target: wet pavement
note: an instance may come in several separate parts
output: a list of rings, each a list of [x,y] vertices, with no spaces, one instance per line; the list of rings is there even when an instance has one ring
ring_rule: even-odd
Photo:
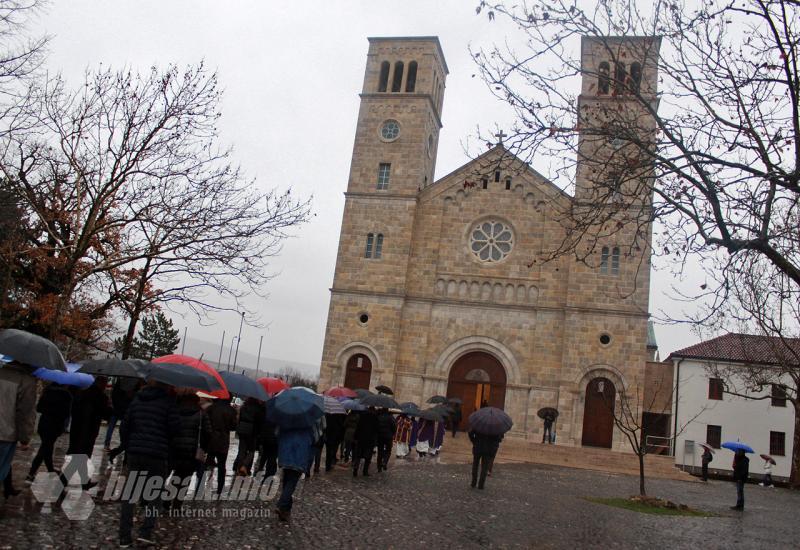
[[[728,507],[735,502],[735,487],[731,482],[713,481],[707,484],[665,480],[648,480],[648,493],[712,513],[714,517],[674,517],[646,515],[589,502],[586,497],[624,497],[638,492],[637,477],[530,464],[498,464],[484,491],[469,488],[469,465],[447,463],[446,447],[440,461],[425,462],[393,460],[388,472],[353,479],[350,470],[340,467],[300,483],[290,525],[278,523],[269,501],[195,501],[186,505],[182,517],[160,517],[154,536],[160,548],[421,548],[425,547],[626,548],[764,548],[796,548],[800,532],[796,515],[800,509],[800,492],[747,485],[745,512],[732,512]],[[0,548],[104,548],[116,546],[120,504],[102,500],[109,471],[104,452],[97,446],[93,459],[100,487],[87,521],[71,521],[57,502],[47,514],[22,480],[38,443],[29,451],[18,452],[14,466],[15,485],[24,493],[0,504]],[[57,448],[57,457],[63,456],[64,437]],[[235,455],[235,444],[229,454],[229,463]]]

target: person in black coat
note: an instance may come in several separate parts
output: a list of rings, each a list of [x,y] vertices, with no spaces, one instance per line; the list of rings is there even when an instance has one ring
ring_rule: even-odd
[[[192,475],[198,471],[198,449],[206,452],[210,435],[210,425],[207,417],[200,406],[200,399],[193,393],[179,396],[177,403],[177,409],[180,422],[179,430],[172,439],[169,451],[169,463],[170,471],[176,476],[183,480],[183,484],[187,487]],[[182,503],[178,502],[178,507]]]
[[[98,484],[90,479],[87,459],[91,458],[102,420],[110,418],[112,410],[105,389],[107,382],[107,377],[98,376],[92,385],[74,394],[72,402],[69,441],[68,449],[65,454],[73,456],[62,472],[62,482],[69,480],[73,473],[78,472],[84,490],[88,490]],[[84,454],[86,459],[81,458]]]
[[[268,420],[265,415],[258,440],[259,458],[256,470],[256,473],[264,470],[265,477],[274,476],[277,472],[278,442],[276,429],[276,425]]]
[[[363,469],[363,476],[369,476],[368,470],[377,441],[378,429],[378,417],[375,408],[370,407],[367,411],[360,413],[354,439],[355,451],[353,459],[353,477],[357,477],[360,463],[363,458],[364,462]]]
[[[266,410],[263,402],[254,398],[247,398],[244,404],[239,411],[239,417],[236,432],[239,442],[238,452],[233,465],[234,472],[244,476],[249,475],[252,468],[254,458],[257,445],[266,415]]]
[[[387,409],[381,409],[378,415],[377,444],[378,451],[377,466],[379,472],[387,469],[396,429],[396,423],[392,414]]]
[[[472,468],[471,487],[475,488],[477,483],[478,489],[484,489],[486,477],[498,450],[503,437],[502,435],[493,435],[481,434],[471,430],[468,434],[469,438],[473,445],[473,461]],[[480,465],[480,476],[478,479],[478,473]]]
[[[151,537],[158,513],[157,508],[163,483],[167,477],[170,448],[174,438],[180,433],[181,421],[175,399],[168,391],[168,386],[152,381],[139,391],[127,410],[126,416],[120,430],[127,456],[129,476],[143,476],[142,487],[149,487],[153,489],[145,492],[145,518],[140,528],[139,539],[143,542],[153,544]],[[134,511],[136,502],[131,499],[123,499],[120,520],[119,536],[121,546],[130,545]],[[153,494],[159,494],[156,498],[146,498]]]
[[[326,442],[325,440],[326,452],[325,471],[329,472],[338,461],[337,452],[342,441],[344,433],[344,423],[346,416],[342,414],[326,414]]]
[[[207,467],[212,467],[216,464],[218,476],[217,483],[217,493],[221,494],[224,488],[226,472],[226,463],[230,442],[230,432],[236,429],[237,423],[237,414],[230,404],[230,400],[217,399],[213,401],[206,411],[210,423],[211,433],[209,438]]]
[[[737,495],[737,500],[736,505],[731,507],[731,509],[738,510],[743,510],[744,506],[744,486],[748,479],[749,475],[749,460],[745,455],[744,450],[738,449],[735,453],[733,464],[733,477],[736,483]]]
[[[452,403],[453,409],[454,409],[450,419],[452,433],[452,437],[455,437],[460,424],[462,419],[462,412],[460,403]]]
[[[55,442],[64,431],[65,421],[69,418],[72,405],[72,396],[65,386],[51,382],[44,390],[38,402],[36,409],[41,415],[39,419],[37,431],[40,436],[41,444],[32,462],[26,481],[33,482],[40,465],[44,462],[48,472],[57,472],[53,464],[53,455]]]

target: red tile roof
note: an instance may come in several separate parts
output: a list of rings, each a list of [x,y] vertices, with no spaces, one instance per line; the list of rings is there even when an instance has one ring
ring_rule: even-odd
[[[736,333],[729,333],[685,348],[671,353],[669,359],[676,358],[687,358],[759,364],[800,364],[800,338],[786,338],[782,340],[780,338]]]

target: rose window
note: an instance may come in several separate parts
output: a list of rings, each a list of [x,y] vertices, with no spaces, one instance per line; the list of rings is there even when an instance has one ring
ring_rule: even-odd
[[[513,244],[513,233],[509,226],[502,222],[494,220],[489,220],[481,223],[475,226],[470,233],[470,248],[474,255],[482,262],[497,262],[503,260],[511,251]]]

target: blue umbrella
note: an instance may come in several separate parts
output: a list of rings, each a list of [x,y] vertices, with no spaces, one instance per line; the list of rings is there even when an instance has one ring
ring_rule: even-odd
[[[351,399],[347,399],[349,400],[342,401],[342,406],[346,409],[353,411],[363,411],[367,409],[363,404],[358,401]]]
[[[266,411],[267,419],[283,429],[292,429],[307,428],[313,426],[324,413],[324,402],[322,396],[306,388],[294,387],[283,391],[267,402]]]
[[[66,363],[67,372],[40,368],[36,369],[32,374],[36,377],[42,380],[64,385],[75,386],[81,388],[86,388],[90,386],[94,383],[95,378],[91,375],[83,373],[77,372],[81,365],[76,363]]]
[[[265,402],[270,398],[264,389],[258,382],[242,374],[226,371],[218,371],[227,388],[230,393],[243,397],[251,397]]]
[[[746,453],[754,453],[754,450],[749,446],[743,443],[736,441],[738,442],[725,442],[720,446],[733,451],[742,450]]]

